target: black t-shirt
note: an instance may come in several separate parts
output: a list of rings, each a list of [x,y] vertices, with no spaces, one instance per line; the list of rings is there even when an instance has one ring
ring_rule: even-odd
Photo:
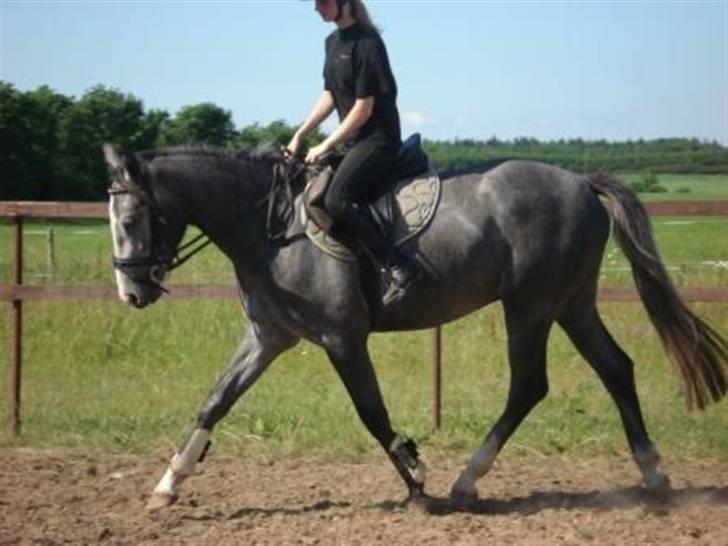
[[[324,88],[332,93],[340,120],[344,119],[358,98],[374,97],[374,108],[370,118],[345,144],[351,145],[366,138],[375,138],[399,146],[401,139],[400,121],[396,104],[397,86],[392,72],[384,43],[376,30],[356,24],[344,29],[337,29],[326,38],[326,56],[324,68]]]

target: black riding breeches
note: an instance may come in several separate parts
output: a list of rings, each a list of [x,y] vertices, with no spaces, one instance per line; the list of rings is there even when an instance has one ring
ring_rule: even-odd
[[[398,150],[396,146],[372,139],[366,139],[357,143],[346,155],[335,173],[326,193],[324,204],[325,208],[334,219],[345,224],[350,214],[351,205],[355,203],[363,203],[368,201],[368,197],[375,189],[377,185],[383,183],[384,179],[393,167]]]

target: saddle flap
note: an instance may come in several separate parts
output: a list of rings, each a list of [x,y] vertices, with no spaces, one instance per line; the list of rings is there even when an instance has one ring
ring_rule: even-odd
[[[305,188],[303,194],[303,204],[305,208],[307,216],[321,228],[324,232],[328,233],[333,225],[333,220],[324,207],[324,201],[326,192],[330,182],[333,177],[333,168],[329,165],[319,174],[310,179]]]

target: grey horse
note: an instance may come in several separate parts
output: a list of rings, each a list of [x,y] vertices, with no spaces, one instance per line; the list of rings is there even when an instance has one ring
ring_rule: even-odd
[[[616,239],[629,260],[639,294],[665,348],[679,370],[688,406],[701,407],[726,395],[727,341],[687,308],[677,294],[658,255],[646,213],[632,190],[605,174],[579,175],[540,162],[507,160],[481,172],[444,177],[440,205],[428,228],[401,248],[424,273],[402,300],[383,306],[377,272],[366,260],[342,261],[325,254],[302,235],[299,223],[283,222],[284,237],[272,238],[266,226],[287,211],[270,206],[277,173],[288,168],[279,154],[235,153],[203,147],[171,148],[126,155],[105,144],[104,154],[111,171],[110,216],[119,297],[139,309],[159,299],[166,273],[181,262],[179,245],[187,225],[197,226],[233,263],[249,325],[237,350],[198,413],[195,428],[172,459],[149,501],[150,508],[166,507],[178,498],[179,488],[205,454],[213,428],[280,354],[304,338],[324,348],[365,426],[388,455],[408,489],[408,499],[424,498],[425,469],[413,440],[401,438],[392,428],[367,348],[369,333],[429,328],[454,320],[495,301],[502,301],[508,338],[510,388],[505,408],[451,488],[451,498],[464,503],[477,499],[476,480],[487,473],[501,448],[532,408],[547,395],[546,348],[552,324],[558,323],[602,381],[617,405],[633,457],[649,490],[669,488],[669,480],[659,467],[660,458],[646,431],[634,383],[633,362],[613,339],[600,317],[596,304],[599,269],[610,230],[610,216],[599,196],[608,196]],[[292,184],[286,191],[298,200],[301,185]]]

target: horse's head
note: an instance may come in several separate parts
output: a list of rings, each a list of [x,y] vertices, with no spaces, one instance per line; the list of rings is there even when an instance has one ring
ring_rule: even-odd
[[[110,144],[104,144],[103,149],[105,158],[111,173],[109,213],[113,247],[113,259],[119,296],[121,300],[140,309],[158,300],[164,290],[162,283],[173,266],[177,245],[183,234],[183,227],[176,229],[170,226],[145,176],[141,165],[135,156],[119,154]]]

